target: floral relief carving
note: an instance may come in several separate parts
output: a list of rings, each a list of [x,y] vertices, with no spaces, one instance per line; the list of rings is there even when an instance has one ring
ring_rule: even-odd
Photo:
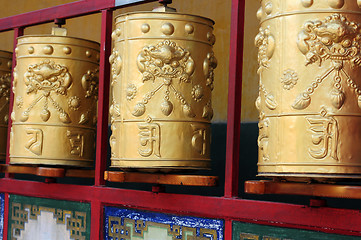
[[[128,101],[130,101],[135,98],[137,91],[137,87],[133,84],[128,84],[126,90],[126,97]]]
[[[297,83],[298,78],[297,74],[294,70],[290,69],[288,69],[284,71],[283,76],[281,79],[281,83],[283,84],[283,88],[287,90],[289,90],[293,88]]]

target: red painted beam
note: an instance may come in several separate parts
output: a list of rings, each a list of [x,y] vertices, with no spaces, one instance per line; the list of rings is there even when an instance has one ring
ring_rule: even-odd
[[[30,12],[25,13],[4,18],[0,19],[0,32],[11,30],[11,29],[20,27],[24,27],[46,23],[52,22],[56,19],[65,19],[77,17],[87,15],[98,12],[105,9],[125,7],[127,6],[139,4],[156,1],[157,0],[81,0],[79,1],[73,2],[52,7]]]
[[[361,213],[359,210],[337,209],[324,207],[316,208],[300,205],[258,201],[238,199],[177,194],[155,193],[142,191],[102,187],[72,185],[60,184],[51,184],[10,179],[0,179],[0,192],[36,197],[48,198],[66,200],[101,203],[108,205],[123,206],[147,210],[196,216],[257,223],[262,224],[305,229],[342,234],[361,236]],[[93,217],[100,217],[94,213]]]
[[[238,184],[240,148],[240,134],[241,112],[242,79],[243,57],[244,20],[245,0],[232,0],[231,25],[230,57],[229,64],[229,77],[228,100],[227,127],[226,159],[225,178],[225,197],[238,197]]]
[[[76,17],[93,13],[103,9],[114,7],[114,0],[92,0],[90,1],[86,0],[78,1],[66,4],[56,6],[39,10],[21,14],[8,17],[0,19],[0,32],[3,31],[11,30],[12,28],[28,26],[51,22],[58,18],[69,18]]]

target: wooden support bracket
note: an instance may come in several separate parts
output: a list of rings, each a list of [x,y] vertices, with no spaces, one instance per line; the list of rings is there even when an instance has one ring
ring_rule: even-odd
[[[72,169],[60,168],[50,167],[28,166],[18,165],[0,164],[0,172],[7,173],[27,174],[45,177],[55,178],[64,177],[69,177],[90,178],[94,178],[94,170]]]
[[[169,174],[144,173],[132,172],[107,171],[106,171],[105,170],[104,178],[106,181],[113,182],[123,182],[144,183],[148,183],[164,185],[174,185],[195,186],[217,186],[218,182],[218,177],[216,176],[187,175]]]
[[[269,181],[262,180],[260,181],[245,181],[245,192],[249,194],[273,194],[296,195],[301,195],[319,197],[343,198],[356,199],[361,199],[361,186],[338,185],[336,184],[322,184],[306,183],[284,182],[277,182],[269,180]]]

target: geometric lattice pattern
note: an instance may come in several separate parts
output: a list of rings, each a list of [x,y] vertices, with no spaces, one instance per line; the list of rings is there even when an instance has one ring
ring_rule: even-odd
[[[110,207],[104,207],[105,217],[104,225],[105,231],[105,240],[158,240],[224,240],[224,221],[216,219],[206,219],[202,218],[178,216],[152,212],[148,212],[130,209]]]
[[[86,240],[90,239],[90,204],[77,202],[63,201],[19,196],[17,195],[10,195],[9,222],[8,235],[10,240],[16,240],[21,237],[22,233],[27,230],[26,227],[29,222],[29,219],[36,223],[40,215],[44,212],[51,213],[56,226],[52,230],[57,232],[57,227],[65,228],[69,236],[65,239]],[[44,230],[47,231],[51,230]]]

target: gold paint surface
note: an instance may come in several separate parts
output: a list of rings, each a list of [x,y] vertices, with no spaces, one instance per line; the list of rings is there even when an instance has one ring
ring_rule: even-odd
[[[115,29],[112,35],[114,42],[114,48],[110,60],[112,67],[112,92],[113,98],[110,110],[112,129],[112,135],[110,139],[112,167],[131,168],[155,171],[167,171],[171,169],[199,169],[210,168],[210,121],[213,116],[211,93],[213,88],[214,72],[217,62],[212,49],[215,39],[213,33],[213,20],[197,16],[170,12],[139,12],[121,15],[116,18]]]
[[[16,50],[17,60],[17,65],[14,71],[14,108],[11,116],[13,121],[11,132],[10,164],[33,164],[75,166],[92,166],[94,159],[94,153],[96,122],[96,106],[98,90],[99,47],[98,43],[76,38],[51,35],[39,35],[19,37]]]
[[[317,1],[289,0],[262,0],[262,6],[257,13],[261,22],[259,33],[256,37],[255,43],[258,48],[259,73],[260,79],[259,95],[256,105],[260,113],[258,146],[259,144],[259,157],[258,168],[260,176],[270,176],[314,178],[343,178],[361,176],[361,152],[358,146],[361,141],[361,81],[359,77],[361,73],[361,10],[356,0],[344,1],[336,1],[321,0]]]
[[[9,115],[9,109],[10,87],[11,76],[12,58],[12,52],[0,51],[0,137],[0,161],[4,161],[6,156],[7,138],[8,123]]]
[[[218,61],[218,66],[215,70],[215,76],[213,96],[213,102],[214,116],[211,122],[220,123],[224,123],[227,118],[227,110],[229,67],[228,68],[229,56],[231,9],[231,1],[217,0],[198,0],[194,1],[175,1],[169,6],[177,9],[178,12],[194,14],[207,17],[215,21],[215,28],[213,32],[217,39],[217,44],[213,45],[213,50]],[[259,1],[247,0],[246,3],[245,29],[244,48],[244,64],[242,93],[242,121],[249,122],[253,122],[257,121],[258,113],[254,105],[254,101],[257,97],[258,77],[256,73],[257,65],[257,49],[254,47],[253,40],[258,31],[258,22],[255,13],[260,4]],[[68,19],[66,25],[69,35],[95,41],[100,41],[101,24],[101,14],[98,13],[90,15]],[[57,0],[55,4],[54,1],[34,0],[30,1],[16,0],[5,1],[3,6],[0,10],[0,16],[5,17],[42,8],[50,7],[56,4],[61,4],[71,2],[70,0]],[[122,13],[138,11],[148,11],[160,5],[157,1],[147,3],[129,6],[115,10],[113,15],[116,16]],[[25,35],[40,34],[48,34],[54,23],[48,23],[25,28]],[[2,50],[13,51],[13,31],[0,33],[2,40]]]

